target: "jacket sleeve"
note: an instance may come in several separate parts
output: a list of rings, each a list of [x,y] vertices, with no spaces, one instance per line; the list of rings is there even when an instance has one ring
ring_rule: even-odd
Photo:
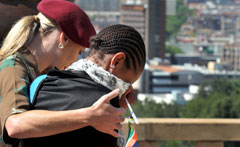
[[[9,116],[14,114],[21,113],[25,111],[29,110],[29,102],[28,98],[29,84],[29,80],[25,67],[18,63],[18,64],[10,66],[4,67],[6,68],[1,69],[0,74],[0,107],[1,127],[1,136],[2,136],[5,143],[9,143],[12,144],[15,140],[10,138],[7,133],[4,126],[6,121]]]

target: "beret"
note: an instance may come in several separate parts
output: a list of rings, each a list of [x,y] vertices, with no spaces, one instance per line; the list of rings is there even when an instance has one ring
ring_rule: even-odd
[[[96,35],[96,32],[89,18],[85,12],[79,7],[73,3],[65,0],[42,0],[38,5],[37,7],[38,11],[45,15],[45,16],[54,20],[60,27],[65,34],[73,41],[81,45],[82,46],[87,47],[91,46],[89,41],[92,36]]]

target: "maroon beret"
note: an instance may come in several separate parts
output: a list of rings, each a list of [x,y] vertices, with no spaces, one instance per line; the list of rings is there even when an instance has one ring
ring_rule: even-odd
[[[62,0],[43,0],[38,4],[37,8],[39,11],[47,17],[53,19],[60,27],[65,34],[73,41],[85,47],[89,47],[90,46],[90,42],[89,41],[91,36],[94,36],[96,33],[94,28],[89,18],[85,12],[79,7],[73,3],[68,1]]]

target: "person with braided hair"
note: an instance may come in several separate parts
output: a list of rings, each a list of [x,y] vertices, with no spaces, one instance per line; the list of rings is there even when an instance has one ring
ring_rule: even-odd
[[[87,15],[83,10],[73,3],[65,0],[42,0],[37,7],[39,14],[31,16],[25,16],[15,23],[6,37],[1,47],[0,54],[0,134],[4,142],[13,146],[19,146],[19,139],[34,137],[42,137],[74,130],[88,126],[91,126],[100,131],[116,137],[119,135],[114,130],[121,128],[120,122],[124,121],[122,115],[127,111],[122,108],[116,108],[109,104],[110,100],[118,95],[119,91],[117,90],[105,95],[101,95],[102,97],[90,106],[86,108],[64,111],[30,110],[29,99],[29,88],[32,81],[38,76],[47,72],[53,66],[63,70],[77,60],[78,56],[90,45],[89,38],[96,34],[95,30]]]
[[[90,42],[91,48],[88,54],[87,59],[97,64],[124,81],[132,84],[138,79],[142,72],[144,68],[146,60],[146,55],[145,46],[142,38],[140,34],[133,28],[129,26],[118,24],[119,25],[114,25],[106,28],[99,32],[96,36],[91,38]],[[120,99],[120,105],[123,107],[127,107],[125,103],[124,99]],[[134,99],[129,99],[130,104],[134,104]],[[76,64],[82,62],[79,61],[71,66],[73,66]]]
[[[30,91],[30,100],[32,109],[49,110],[59,111],[66,110],[71,110],[88,107],[95,103],[100,98],[98,97],[106,94],[112,90],[116,89],[120,89],[120,95],[110,101],[111,105],[117,108],[122,107],[126,108],[125,97],[133,104],[135,99],[134,98],[132,85],[140,76],[144,69],[146,58],[145,46],[141,35],[133,28],[129,26],[119,24],[107,27],[101,31],[95,36],[90,39],[90,49],[86,58],[87,59],[81,59],[71,65],[64,71],[54,68],[46,75],[41,76],[36,79],[31,86]],[[123,139],[114,137],[105,133],[99,131],[90,126],[88,126],[77,130],[40,138],[29,138],[22,141],[24,146],[59,146],[84,146],[93,147],[97,146],[106,147],[121,147],[125,145]]]

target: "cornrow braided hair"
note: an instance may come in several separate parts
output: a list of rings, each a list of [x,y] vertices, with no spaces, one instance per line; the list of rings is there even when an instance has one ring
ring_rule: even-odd
[[[95,53],[98,52],[99,56],[98,58],[104,58],[104,54],[110,54],[114,53],[123,52],[126,54],[126,66],[128,69],[131,68],[131,64],[133,66],[135,71],[137,70],[137,65],[142,68],[144,67],[146,60],[146,55],[145,46],[142,38],[140,34],[132,27],[120,24],[116,24],[118,25],[114,25],[107,27],[101,31],[94,37],[90,39],[90,47],[91,49],[88,55],[89,56],[90,56]]]

